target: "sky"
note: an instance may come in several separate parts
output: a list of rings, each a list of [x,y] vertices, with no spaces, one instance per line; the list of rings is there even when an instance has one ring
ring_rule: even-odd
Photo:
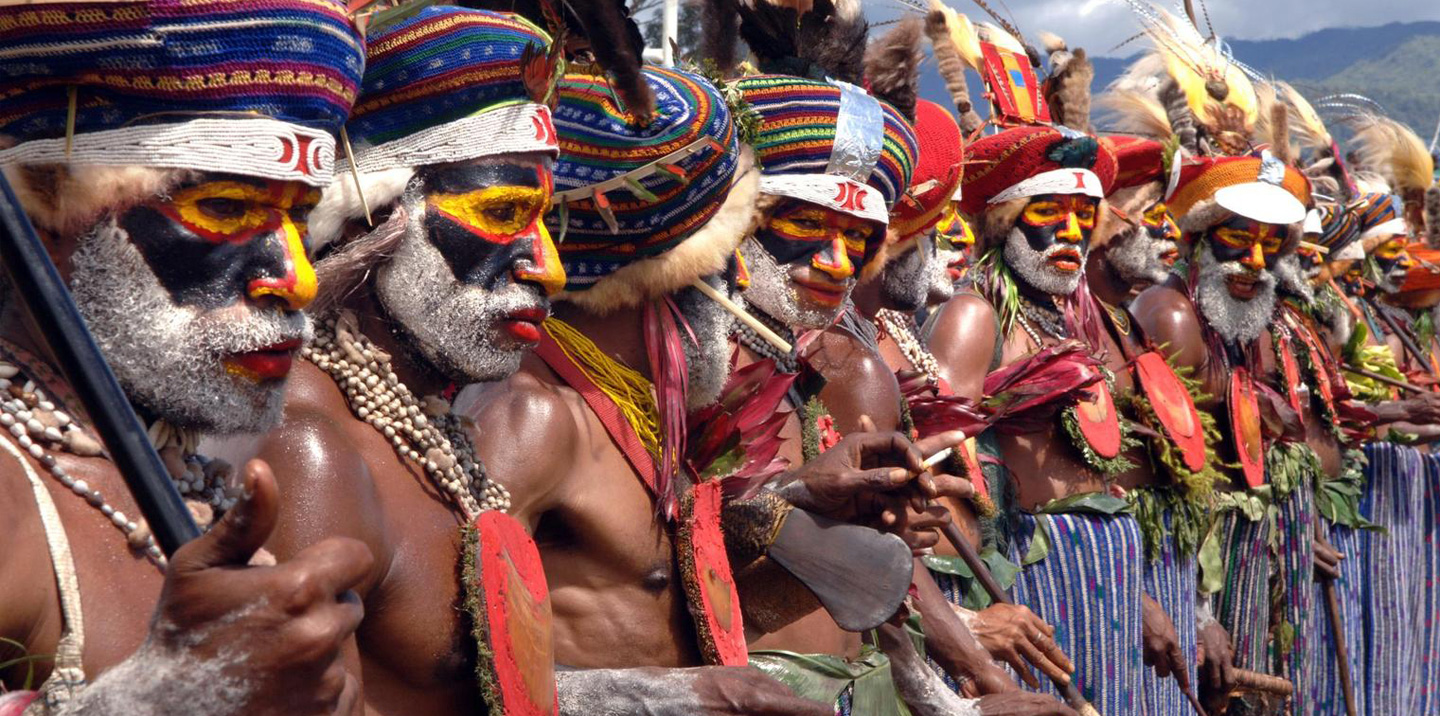
[[[1435,0],[1209,0],[1204,3],[1216,32],[1222,37],[1233,39],[1292,38],[1325,28],[1355,26],[1376,26],[1398,21],[1440,20],[1440,3]],[[1093,55],[1125,57],[1135,53],[1136,47],[1113,48],[1140,30],[1124,0],[1002,0],[987,0],[995,10],[1004,14],[1007,5],[1020,30],[1028,35],[1041,31],[1050,31],[1062,36],[1071,47],[1084,47]],[[895,17],[900,13],[901,0],[861,0],[872,22]],[[943,0],[950,6],[976,20],[989,20],[972,0]],[[1202,0],[1195,0],[1197,15],[1201,14]],[[1161,7],[1171,8],[1170,2],[1157,2]]]

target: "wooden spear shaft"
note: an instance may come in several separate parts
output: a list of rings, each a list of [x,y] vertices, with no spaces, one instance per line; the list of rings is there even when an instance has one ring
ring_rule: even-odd
[[[1403,381],[1372,371],[1360,368],[1348,366],[1344,366],[1343,370],[1350,373],[1374,380],[1399,389],[1417,393],[1422,393],[1427,392],[1425,389],[1410,383]]]
[[[944,526],[943,533],[995,603],[1010,604],[1014,603],[1000,586],[969,541],[960,531],[957,525],[952,522]],[[1062,682],[1051,679],[1055,686],[1069,706],[1084,716],[1100,716],[1098,710],[1083,697],[1073,682]]]
[[[1326,608],[1332,631],[1334,648],[1337,659],[1337,668],[1346,705],[1346,716],[1357,716],[1352,678],[1350,671],[1341,615],[1339,610],[1333,577],[1321,580],[1326,602]]]

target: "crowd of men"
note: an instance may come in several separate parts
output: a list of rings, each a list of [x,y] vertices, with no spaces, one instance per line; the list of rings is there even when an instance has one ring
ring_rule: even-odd
[[[705,0],[702,50],[679,68],[650,65],[623,2],[236,0],[84,0],[0,3],[0,170],[70,294],[34,297],[0,283],[0,716],[94,714],[1027,715],[1440,714],[1440,456],[1428,446],[1440,436],[1440,189],[1426,144],[1367,100],[1313,98],[1251,71],[1193,19],[1134,4],[1149,51],[1092,99],[1093,68],[1082,50],[1045,35],[1043,54],[1006,22],[974,22],[939,2],[909,4],[894,27],[869,28],[858,0]],[[202,535],[171,552],[155,534],[33,306],[72,299]],[[920,73],[941,74],[954,107],[917,98]],[[969,92],[977,81],[991,107],[981,116]]]

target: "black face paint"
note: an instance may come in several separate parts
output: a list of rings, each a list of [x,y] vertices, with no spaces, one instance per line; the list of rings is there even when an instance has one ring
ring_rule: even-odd
[[[1283,242],[1279,226],[1257,222],[1251,219],[1236,215],[1226,221],[1208,229],[1205,235],[1213,257],[1220,263],[1237,262],[1253,255],[1255,246],[1258,242],[1267,258],[1273,256]]]
[[[420,173],[421,189],[427,203],[424,225],[427,238],[445,259],[457,281],[491,291],[497,290],[511,281],[516,267],[522,262],[537,263],[536,248],[544,207],[536,204],[548,201],[552,178],[533,164],[489,163],[430,167]],[[507,187],[519,189],[519,197],[492,199],[501,215],[483,214],[467,215],[464,210],[474,208],[461,206],[450,212],[435,202],[438,196],[465,197],[457,200],[463,203],[473,196],[476,202],[484,202],[485,190],[496,189],[504,193]]]
[[[269,181],[213,173],[196,182],[173,190],[169,198],[134,207],[117,218],[118,222],[176,304],[210,310],[226,307],[248,298],[257,281],[295,291],[296,263],[306,261],[302,243],[305,218],[319,196],[318,191],[294,182]],[[313,272],[309,279],[313,296]]]
[[[1044,195],[1033,197],[1022,211],[1016,225],[1024,236],[1030,248],[1037,253],[1043,253],[1051,247],[1062,243],[1074,246],[1084,255],[1088,250],[1088,246],[1095,223],[1098,201],[1087,195]],[[1057,235],[1067,228],[1073,217],[1080,231],[1081,239],[1079,243],[1061,238]]]

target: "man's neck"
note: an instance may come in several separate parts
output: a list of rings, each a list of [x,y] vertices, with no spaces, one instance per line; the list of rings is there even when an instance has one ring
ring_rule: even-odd
[[[361,333],[380,349],[391,356],[390,366],[400,381],[417,397],[436,395],[445,391],[453,383],[424,358],[421,352],[396,335],[394,321],[383,308],[373,294],[373,289],[367,287],[357,291],[344,305],[357,316]]]
[[[1131,286],[1118,275],[1104,256],[1092,253],[1086,267],[1086,278],[1091,294],[1107,304],[1114,306],[1119,306],[1130,298]]]
[[[851,299],[858,312],[867,319],[873,320],[881,309],[889,307],[884,300],[881,277],[877,277],[872,280],[855,286],[851,294]]]
[[[598,315],[570,302],[552,303],[552,315],[579,330],[607,355],[647,377],[652,377],[644,340],[642,308],[630,308],[614,311],[606,315]]]

